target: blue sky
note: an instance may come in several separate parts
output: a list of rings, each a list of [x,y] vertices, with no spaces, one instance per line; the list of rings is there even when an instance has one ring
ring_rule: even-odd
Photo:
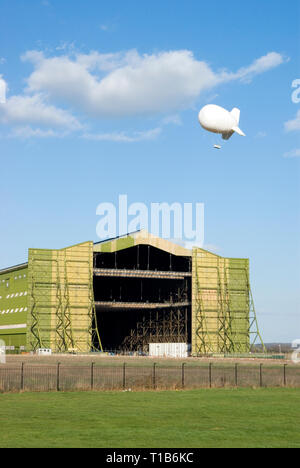
[[[300,337],[299,208],[300,103],[292,103],[292,82],[300,78],[299,55],[299,2],[277,0],[227,1],[124,1],[0,0],[0,75],[7,88],[7,102],[0,106],[1,181],[0,190],[1,247],[0,268],[27,260],[28,247],[57,248],[87,240],[96,240],[96,208],[100,202],[117,203],[119,194],[127,194],[129,203],[142,202],[149,206],[151,202],[205,203],[205,245],[214,248],[219,255],[250,258],[252,287],[261,330],[266,341],[290,341]],[[244,138],[234,135],[218,152],[211,147],[221,139],[203,131],[196,120],[201,107],[210,102],[229,108],[241,108],[240,128],[248,135]]]

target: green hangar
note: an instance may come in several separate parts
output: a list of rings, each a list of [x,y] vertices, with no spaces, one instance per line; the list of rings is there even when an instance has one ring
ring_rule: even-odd
[[[0,339],[5,342],[6,349],[12,352],[33,351],[43,348],[50,349],[54,352],[71,352],[84,353],[95,351],[137,352],[148,354],[150,343],[184,343],[189,345],[191,354],[195,356],[216,353],[248,353],[257,341],[261,341],[249,281],[249,259],[225,258],[200,248],[186,249],[176,244],[154,236],[145,231],[139,231],[125,236],[97,243],[89,241],[59,250],[29,249],[27,263],[0,270]]]

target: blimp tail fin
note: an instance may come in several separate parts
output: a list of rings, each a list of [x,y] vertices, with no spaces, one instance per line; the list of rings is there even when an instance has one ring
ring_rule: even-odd
[[[231,112],[231,114],[235,120],[236,122],[236,126],[233,127],[232,130],[233,131],[237,133],[242,136],[246,136],[242,130],[238,127],[240,118],[240,110],[237,108],[233,108]]]
[[[233,129],[232,131],[225,133],[222,134],[222,138],[225,140],[229,140],[233,134],[234,133]]]
[[[239,125],[240,115],[240,110],[237,108],[233,108],[231,112],[231,114],[234,118],[236,122],[237,125]]]
[[[242,130],[237,126],[236,126],[232,128],[233,131],[237,133],[241,136],[246,136]]]

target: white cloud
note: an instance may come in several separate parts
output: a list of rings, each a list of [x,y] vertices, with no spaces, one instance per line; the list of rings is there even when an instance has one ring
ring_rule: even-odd
[[[7,85],[6,81],[2,78],[2,75],[0,75],[0,105],[6,103]],[[0,108],[1,110],[1,106]]]
[[[68,103],[76,106],[84,112],[100,117],[115,117],[168,112],[177,109],[187,107],[199,94],[203,90],[217,84],[217,77],[206,63],[196,61],[190,51],[175,51],[151,55],[140,56],[135,51],[122,58],[118,55],[102,56],[96,53],[86,56],[81,55],[74,61],[65,56],[36,61],[36,56],[31,55],[34,59],[35,70],[28,80],[29,90],[33,92],[45,91],[53,98],[65,99]],[[103,71],[103,66],[108,67],[112,70],[101,78],[90,73],[90,68],[97,66]],[[25,58],[33,60],[28,53]]]
[[[64,132],[61,132],[55,131],[51,129],[44,130],[39,128],[32,128],[29,126],[24,126],[20,127],[15,128],[9,133],[8,138],[30,139],[31,138],[44,138],[63,137],[68,133]]]
[[[147,140],[154,140],[159,136],[161,132],[161,128],[157,128],[142,132],[135,132],[131,135],[126,134],[126,132],[104,133],[95,133],[97,134],[89,133],[83,134],[81,137],[88,140],[99,141],[126,142],[129,143],[142,141]]]
[[[267,136],[267,132],[263,131],[260,131],[256,134],[255,138],[265,138]]]
[[[71,42],[64,41],[66,42],[61,42],[55,49],[55,50],[60,51],[69,51],[70,53],[74,52],[75,48],[75,43],[74,41],[70,43]],[[26,57],[26,54],[25,55]]]
[[[243,68],[239,69],[237,73],[232,76],[236,79],[240,79],[246,82],[250,82],[253,77],[257,75],[261,74],[282,64],[288,60],[282,55],[276,52],[271,52],[255,60],[250,66]]]
[[[34,69],[27,79],[27,87],[22,94],[9,97],[5,105],[0,105],[0,122],[11,126],[13,130],[9,135],[23,138],[38,137],[63,136],[72,131],[83,130],[78,115],[95,119],[104,119],[163,114],[157,127],[146,131],[129,133],[117,131],[104,133],[98,131],[81,134],[82,138],[98,141],[133,142],[156,139],[166,124],[182,125],[179,111],[193,106],[202,92],[215,88],[219,84],[236,80],[248,82],[256,75],[278,66],[285,61],[284,57],[276,52],[272,52],[256,60],[249,66],[240,69],[236,72],[223,71],[215,72],[207,62],[197,60],[191,51],[179,50],[140,55],[135,49],[125,52],[100,54],[97,50],[86,54],[77,53],[73,43],[61,43],[56,49],[63,54],[47,58],[43,52],[35,50],[28,51],[21,57],[23,61],[29,61]],[[288,130],[299,128],[300,113],[295,121],[287,122],[286,126]]]
[[[300,157],[300,148],[296,149],[295,149],[291,151],[285,153],[284,156],[286,158],[295,158]]]
[[[49,105],[44,102],[43,96],[38,94],[33,96],[13,96],[6,101],[6,104],[0,106],[0,122],[7,124],[24,125],[28,125],[26,124],[52,127],[62,127],[71,130],[77,130],[81,128],[81,126],[77,119],[67,112],[52,105]]]
[[[162,120],[162,125],[167,125],[171,124],[179,126],[183,125],[182,124],[182,120],[180,116],[181,115],[175,114],[167,116]]]
[[[285,130],[288,132],[295,131],[299,131],[300,129],[300,110],[299,110],[296,115],[295,119],[285,122],[284,127],[285,125]]]
[[[21,60],[24,61],[29,61],[33,63],[33,64],[37,64],[43,61],[44,60],[44,56],[43,52],[34,50],[29,50],[31,51],[28,51],[24,54],[21,56]]]
[[[262,73],[279,65],[284,62],[284,57],[274,51],[254,61],[250,66],[240,69],[235,73],[225,72],[215,73],[207,63],[197,60],[191,51],[181,50],[140,55],[134,50],[126,53],[103,54],[93,51],[89,54],[80,54],[72,58],[66,55],[48,58],[38,51],[29,51],[23,56],[23,60],[31,61],[35,69],[28,79],[28,90],[33,93],[44,92],[53,99],[60,99],[91,116],[103,118],[131,116],[173,112],[190,107],[204,90],[213,88],[221,83],[236,80],[249,81],[255,75]]]
[[[99,25],[99,29],[104,32],[114,32],[117,28],[117,23],[116,23],[113,21],[106,21],[106,22]]]
[[[76,62],[81,66],[85,68],[90,71],[95,70],[103,72],[109,72],[118,68],[129,62],[134,62],[136,55],[136,51],[130,51],[124,54],[118,53],[111,53],[101,54],[96,51],[92,51],[88,54],[76,54]]]
[[[208,95],[205,100],[205,102],[210,103],[214,102],[219,96],[220,95],[216,93],[214,94]]]

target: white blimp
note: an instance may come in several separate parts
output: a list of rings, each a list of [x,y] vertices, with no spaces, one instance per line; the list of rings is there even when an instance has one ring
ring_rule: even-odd
[[[242,136],[246,136],[243,131],[239,128],[240,112],[239,108],[233,108],[231,112],[221,107],[216,105],[210,104],[202,108],[199,113],[198,118],[200,125],[206,130],[214,133],[221,134],[224,140],[228,140],[233,134],[233,133],[237,133]],[[215,148],[220,149],[220,145],[214,145]]]

